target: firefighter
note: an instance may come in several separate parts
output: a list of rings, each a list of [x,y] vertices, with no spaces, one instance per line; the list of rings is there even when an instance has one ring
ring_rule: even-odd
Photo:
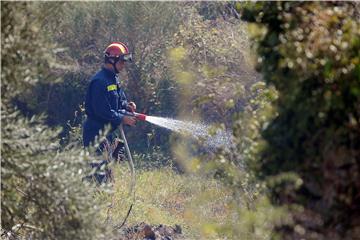
[[[125,44],[121,42],[114,42],[106,47],[104,54],[104,60],[105,62],[101,70],[96,73],[92,78],[89,84],[86,95],[85,104],[85,111],[87,118],[83,126],[83,141],[84,147],[88,147],[93,144],[100,131],[104,130],[107,125],[111,126],[110,132],[107,136],[105,141],[100,144],[97,150],[97,154],[101,154],[104,149],[106,144],[113,144],[114,138],[113,139],[114,133],[118,127],[122,124],[133,126],[136,124],[136,117],[124,115],[118,111],[124,109],[132,112],[136,110],[136,104],[133,102],[128,102],[124,92],[120,85],[118,73],[125,68],[125,63],[132,61],[132,55]],[[100,171],[95,171],[94,175],[90,176],[87,176],[95,179],[98,183],[107,182],[112,172],[107,167],[107,160],[103,160],[100,162],[95,162],[90,165]],[[105,172],[99,170],[105,168]]]

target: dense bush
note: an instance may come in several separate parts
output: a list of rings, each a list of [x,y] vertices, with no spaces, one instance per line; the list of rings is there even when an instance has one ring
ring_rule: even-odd
[[[251,25],[256,33],[256,48],[259,56],[258,67],[267,83],[275,86],[280,94],[276,104],[277,116],[262,133],[267,143],[264,149],[262,158],[255,167],[258,176],[267,181],[272,193],[273,203],[302,206],[298,208],[291,208],[295,224],[279,228],[285,239],[326,239],[354,239],[360,235],[359,202],[359,165],[360,133],[359,129],[360,113],[360,40],[359,5],[354,3],[313,3],[266,2],[262,3],[250,4],[242,10],[243,19],[258,25]]]
[[[101,237],[106,228],[98,222],[101,207],[94,198],[94,189],[86,186],[81,180],[86,169],[86,155],[78,145],[68,148],[64,151],[59,151],[58,136],[59,132],[44,125],[41,119],[34,117],[30,120],[27,120],[14,110],[2,108],[2,163],[1,175],[2,201],[1,205],[2,211],[2,229],[11,240],[17,236],[26,239],[32,238],[41,239],[97,239]]]
[[[257,163],[263,144],[261,130],[267,126],[274,113],[272,102],[277,98],[277,91],[272,87],[267,87],[255,71],[250,50],[250,41],[244,23],[230,17],[223,19],[222,15],[217,19],[218,13],[213,13],[209,21],[207,13],[206,4],[200,4],[200,11],[206,16],[201,16],[193,6],[189,6],[186,19],[174,38],[176,48],[169,50],[169,57],[172,73],[178,84],[183,101],[179,101],[179,113],[183,118],[195,121],[202,121],[212,126],[209,136],[219,130],[227,131],[235,137],[232,142],[224,141],[227,145],[219,145],[217,149],[210,149],[208,146],[173,137],[173,152],[182,169],[186,172],[195,173],[206,179],[215,179],[225,185],[229,192],[224,199],[226,209],[231,209],[224,219],[220,218],[215,221],[208,218],[203,219],[194,217],[204,229],[204,239],[213,237],[235,239],[240,236],[245,239],[268,239],[274,236],[273,230],[280,221],[287,222],[286,214],[280,209],[273,207],[263,193],[263,185],[254,177],[255,173],[249,170]],[[199,196],[194,200],[199,208],[209,203],[209,196]],[[221,9],[223,5],[214,3],[210,8]]]
[[[42,17],[46,17],[48,12],[40,12],[29,3],[5,3],[1,2],[2,22],[1,28],[2,34],[2,68],[1,74],[2,86],[1,125],[1,218],[2,238],[9,239],[99,239],[106,234],[101,231],[107,229],[98,221],[100,204],[93,198],[94,189],[87,186],[81,180],[85,170],[87,155],[75,141],[64,150],[60,150],[59,139],[60,129],[50,127],[44,124],[44,116],[34,116],[30,119],[26,118],[16,108],[15,99],[36,84],[53,81],[47,74],[49,70],[56,62],[52,52],[55,46],[49,43],[45,36],[39,33]],[[38,18],[32,18],[34,13]]]
[[[260,77],[253,68],[250,53],[250,44],[244,23],[236,19],[233,21],[216,16],[221,14],[224,7],[223,3],[200,3],[182,8],[186,14],[183,21],[173,39],[174,47],[169,53],[169,63],[172,68],[172,77],[176,79],[179,86],[180,98],[185,100],[179,102],[180,115],[186,118],[195,118],[199,117],[207,122],[226,123],[229,128],[231,128],[231,117],[233,113],[243,109],[245,104],[249,97],[248,91],[253,83],[259,81]],[[203,17],[199,12],[205,15]]]

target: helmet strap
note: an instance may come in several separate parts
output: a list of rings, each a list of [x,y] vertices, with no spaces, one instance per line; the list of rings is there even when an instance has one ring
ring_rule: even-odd
[[[113,67],[115,73],[118,74],[119,72],[116,67],[117,62],[121,59],[117,57],[111,57],[105,56],[105,63],[110,63]],[[111,59],[114,61],[109,60]]]
[[[117,61],[113,63],[112,62],[113,69],[114,67],[114,71],[117,75],[119,72],[116,67],[116,65]]]

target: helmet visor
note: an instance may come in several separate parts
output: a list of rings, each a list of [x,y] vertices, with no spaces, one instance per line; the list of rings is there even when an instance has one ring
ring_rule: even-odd
[[[132,53],[130,53],[122,55],[119,57],[121,61],[127,62],[131,62],[132,60]]]

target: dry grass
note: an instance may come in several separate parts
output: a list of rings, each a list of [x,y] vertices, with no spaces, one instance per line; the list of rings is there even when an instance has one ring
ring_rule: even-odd
[[[189,239],[196,239],[200,237],[217,238],[216,232],[212,230],[209,226],[223,224],[228,214],[227,199],[230,199],[230,190],[215,180],[193,175],[185,174],[179,174],[168,168],[148,170],[142,170],[136,173],[136,194],[135,203],[131,213],[127,221],[128,226],[143,222],[154,225],[161,224],[173,226],[177,224],[182,227],[184,238]],[[104,201],[112,202],[112,206],[109,211],[113,223],[121,223],[125,216],[129,207],[132,202],[132,198],[129,194],[130,171],[124,166],[116,168],[115,173],[116,180],[113,187],[114,191],[110,194],[103,194]],[[104,211],[104,218],[108,214]],[[205,220],[208,224],[203,224]]]
[[[180,225],[182,229],[182,239],[239,239],[260,240],[273,239],[272,229],[281,221],[288,221],[284,211],[273,207],[265,196],[260,194],[253,195],[243,191],[237,186],[228,187],[219,181],[202,174],[205,170],[200,167],[196,173],[179,174],[168,167],[159,167],[141,168],[136,172],[135,202],[129,192],[131,180],[131,175],[128,167],[125,163],[121,165],[113,166],[114,170],[115,182],[110,188],[101,188],[98,195],[101,201],[109,202],[109,207],[103,210],[103,220],[108,219],[110,224],[120,225],[123,221],[131,204],[134,203],[130,216],[127,220],[126,227],[134,226],[144,222],[150,225],[166,225],[171,226]],[[246,177],[245,173],[238,177]]]

